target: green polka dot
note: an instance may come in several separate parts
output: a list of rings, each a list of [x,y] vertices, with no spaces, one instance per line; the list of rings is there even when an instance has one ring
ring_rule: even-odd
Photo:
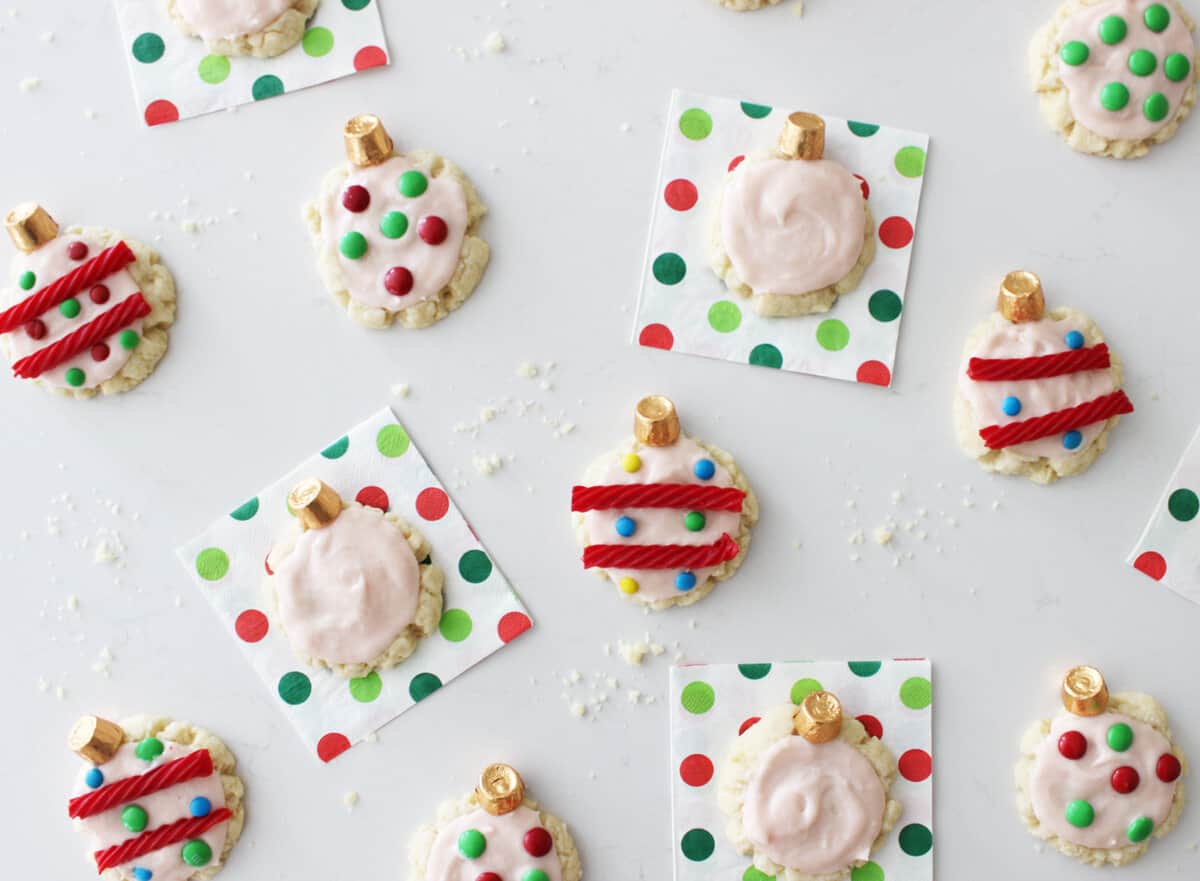
[[[80,314],[81,306],[77,298],[71,297],[59,304],[59,310],[62,315],[69,319],[74,319]]]
[[[752,365],[768,367],[777,369],[782,366],[783,358],[778,348],[768,343],[763,343],[753,347],[750,353],[748,361]]]
[[[481,831],[474,829],[467,829],[460,834],[457,844],[459,851],[463,857],[473,860],[482,856],[487,846],[486,838]]]
[[[824,690],[823,686],[818,680],[811,678],[803,678],[794,682],[790,690],[790,698],[793,704],[799,706],[809,694]]]
[[[152,737],[147,737],[139,742],[135,748],[135,755],[140,759],[147,762],[151,762],[162,754],[165,748],[163,743],[158,738]]]
[[[535,868],[531,868],[522,875],[520,881],[549,881],[549,877],[543,869]]]
[[[254,82],[251,89],[252,97],[255,101],[261,100],[280,95],[284,93],[284,86],[282,80],[278,77],[272,74],[269,74],[258,77]]]
[[[230,563],[228,555],[224,550],[214,547],[210,547],[201,551],[196,557],[195,564],[196,570],[200,577],[208,581],[217,581],[224,577],[228,570]]]
[[[739,664],[738,669],[741,675],[746,678],[752,680],[759,680],[766,677],[769,673],[771,669],[771,664],[767,663],[751,663],[747,664]]]
[[[1063,44],[1060,50],[1060,57],[1063,62],[1071,66],[1078,66],[1083,64],[1088,60],[1090,53],[1088,46],[1083,41],[1073,40]]]
[[[259,510],[260,503],[258,498],[254,497],[231,512],[230,516],[237,521],[245,522],[253,518]]]
[[[126,350],[132,350],[136,348],[140,340],[139,334],[130,328],[121,332],[118,338],[118,342],[121,347]]]
[[[666,252],[656,257],[652,265],[652,272],[655,279],[663,285],[674,285],[682,281],[686,274],[686,263],[680,255],[670,252]]]
[[[730,301],[719,301],[711,306],[707,316],[710,326],[715,330],[722,333],[728,333],[737,329],[741,325],[742,317],[740,308],[734,303]]]
[[[929,828],[921,824],[914,823],[906,826],[901,830],[898,837],[900,846],[904,853],[910,856],[921,856],[929,852],[932,847],[932,834]]]
[[[816,337],[821,347],[829,351],[839,351],[848,345],[850,338],[850,332],[845,323],[837,319],[826,319],[817,326]]]
[[[1149,817],[1141,816],[1132,821],[1127,828],[1127,837],[1130,842],[1135,843],[1140,843],[1146,840],[1152,834],[1154,827],[1154,823]]]
[[[858,121],[848,121],[847,125],[850,131],[855,135],[859,137],[869,137],[877,133],[880,127],[878,124],[867,123]]]
[[[139,35],[132,44],[132,53],[136,60],[144,64],[154,63],[162,57],[165,51],[165,44],[163,40],[158,34],[151,32],[146,32]]]
[[[1093,823],[1095,815],[1094,808],[1088,801],[1081,799],[1071,800],[1066,806],[1064,813],[1065,818],[1069,824],[1077,828],[1087,828]]]
[[[313,27],[306,31],[302,40],[302,46],[305,53],[311,57],[322,57],[326,55],[333,49],[334,39],[332,32],[328,29],[323,27]]]
[[[1116,45],[1126,38],[1128,28],[1127,24],[1121,16],[1111,15],[1104,18],[1099,24],[1099,34],[1101,41],[1108,45]]]
[[[1147,28],[1156,33],[1164,31],[1169,26],[1171,18],[1170,13],[1166,7],[1160,3],[1154,3],[1147,7],[1143,15],[1143,19]]]
[[[741,109],[746,116],[753,119],[761,119],[766,117],[773,111],[770,106],[746,102],[741,102]]]
[[[695,141],[703,140],[711,133],[713,126],[712,117],[704,110],[697,108],[692,108],[682,114],[679,121],[680,130],[686,138]]]
[[[198,75],[203,82],[214,85],[224,82],[230,74],[231,66],[229,58],[223,55],[215,54],[210,54],[201,59],[197,69]]]
[[[121,821],[123,826],[130,832],[139,833],[143,831],[146,827],[148,820],[147,812],[140,806],[135,804],[124,807],[121,812]]]
[[[342,5],[346,8],[352,11],[359,11],[365,8],[370,4],[371,0],[342,0]]]
[[[376,447],[381,454],[388,458],[397,458],[401,456],[409,449],[410,440],[405,430],[397,424],[390,424],[380,429],[376,437]]]
[[[1169,112],[1169,102],[1165,95],[1156,92],[1148,96],[1143,103],[1143,114],[1150,121],[1155,122],[1159,122],[1165,119]]]
[[[741,881],[774,881],[775,876],[769,876],[764,873],[752,865],[746,869],[742,876]]]
[[[887,289],[881,289],[874,292],[869,299],[868,306],[871,316],[881,322],[890,322],[899,317],[902,311],[902,302],[900,298],[894,291]]]
[[[698,681],[687,684],[683,689],[681,695],[681,704],[686,711],[694,715],[702,715],[712,709],[715,703],[715,692],[712,686],[706,682]]]
[[[409,686],[409,693],[413,700],[418,702],[426,698],[442,687],[442,681],[435,675],[431,673],[420,673],[411,680]]]
[[[1187,488],[1180,488],[1171,493],[1168,500],[1168,511],[1174,519],[1184,522],[1192,520],[1200,510],[1200,499],[1195,492]]]
[[[408,170],[401,175],[397,182],[398,191],[403,195],[409,198],[417,198],[427,190],[428,184],[427,178],[422,172],[415,170]]]
[[[711,833],[701,828],[694,828],[685,833],[681,840],[680,846],[684,857],[693,862],[701,862],[708,859],[713,853],[715,849],[715,840]]]
[[[1130,53],[1128,60],[1128,68],[1135,76],[1149,76],[1157,69],[1157,59],[1153,52],[1145,49],[1137,49]]]
[[[86,380],[86,376],[83,370],[77,367],[71,367],[64,373],[64,378],[69,386],[77,388],[83,385]]]
[[[704,529],[706,524],[706,518],[704,513],[697,511],[691,511],[686,514],[684,520],[685,528],[689,531],[694,532],[698,532]]]
[[[1186,55],[1179,53],[1172,53],[1165,58],[1163,66],[1164,73],[1168,79],[1173,82],[1180,82],[1187,78],[1191,70],[1191,63],[1189,59]]]
[[[851,872],[850,881],[885,881],[885,875],[884,871],[880,865],[873,861],[868,861],[862,865],[853,868]]]
[[[919,147],[910,145],[903,147],[895,153],[894,164],[897,171],[903,176],[909,178],[919,178],[924,174],[926,155],[924,150]]]
[[[368,245],[366,238],[362,233],[355,231],[351,231],[344,234],[341,239],[339,245],[339,249],[342,255],[348,259],[353,260],[361,259],[367,253]]]
[[[212,860],[212,849],[203,839],[193,839],[185,844],[181,850],[181,856],[184,862],[193,867],[201,867],[206,865]]]
[[[19,278],[19,285],[22,290],[29,290],[33,288],[36,283],[36,275],[31,271],[24,271]]]
[[[900,688],[900,699],[905,706],[913,710],[921,710],[926,708],[930,705],[932,696],[932,686],[928,679],[921,677],[911,677],[903,682]]]
[[[321,451],[321,455],[326,459],[335,460],[341,457],[347,452],[349,444],[349,440],[348,436],[344,436],[331,444]]]
[[[881,661],[852,661],[847,663],[849,668],[854,675],[865,678],[870,677],[878,673],[882,666]]]
[[[1127,723],[1117,723],[1109,727],[1106,734],[1106,742],[1111,749],[1117,752],[1125,752],[1132,746],[1134,739],[1134,734],[1132,729]]]
[[[348,687],[351,695],[354,700],[361,703],[371,703],[380,696],[383,685],[382,679],[377,671],[371,671],[366,676],[349,679]]]
[[[293,706],[303,704],[310,697],[312,690],[312,682],[304,672],[292,671],[283,675],[278,682],[277,689],[280,698],[286,703]]]
[[[493,564],[485,552],[478,549],[473,549],[464,553],[459,560],[458,567],[460,575],[467,581],[473,584],[483,583],[490,576],[493,570]]]
[[[382,218],[380,222],[380,230],[383,235],[390,239],[397,239],[403,237],[407,231],[409,226],[409,219],[405,213],[398,211],[389,211]]]
[[[472,633],[473,623],[471,617],[464,609],[449,609],[444,612],[439,623],[439,630],[442,636],[449,642],[458,643],[464,641]]]
[[[1128,88],[1121,82],[1110,82],[1102,88],[1100,98],[1101,104],[1106,109],[1113,112],[1123,109],[1128,103],[1130,95]]]

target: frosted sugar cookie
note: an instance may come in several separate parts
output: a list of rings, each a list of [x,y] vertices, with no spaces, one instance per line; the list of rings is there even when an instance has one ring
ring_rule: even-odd
[[[166,0],[169,13],[184,35],[202,38],[211,53],[228,56],[246,55],[267,58],[279,55],[295,46],[302,38],[309,20],[315,13],[321,0]]]
[[[71,731],[68,745],[88,763],[81,771],[68,804],[68,814],[87,837],[98,873],[107,881],[206,881],[217,875],[240,836],[244,821],[244,784],[236,772],[236,759],[223,742],[202,728],[160,717],[139,716],[116,723],[90,715],[79,720]]]
[[[750,532],[758,517],[757,500],[730,454],[682,434],[673,402],[659,395],[641,399],[635,411],[635,436],[588,467],[583,485],[572,488],[572,510],[577,537],[584,549],[583,564],[614,584],[619,592],[635,602],[657,609],[694,603],[711,592],[717,582],[731,577],[744,559],[750,542]]]
[[[1023,475],[1042,485],[1086,470],[1105,449],[1110,431],[1122,415],[1133,412],[1133,405],[1122,390],[1122,363],[1109,349],[1098,327],[1084,313],[1064,307],[1046,313],[1042,285],[1035,273],[1015,270],[1006,276],[1000,290],[998,311],[974,330],[966,342],[956,390],[955,415],[959,445],[987,471]]]
[[[1030,75],[1046,121],[1077,151],[1116,158],[1137,158],[1172,137],[1195,106],[1197,94],[1196,48],[1193,37],[1195,24],[1175,0],[1066,0],[1051,21],[1034,34],[1029,51]]]
[[[415,651],[420,641],[435,632],[442,613],[444,572],[430,560],[431,544],[401,518],[355,502],[345,503],[329,485],[313,477],[298,484],[289,494],[288,505],[297,514],[298,532],[270,550],[265,585],[268,599],[297,655],[310,665],[329,668],[342,677],[359,677],[398,665]]]
[[[875,253],[874,224],[860,180],[835,159],[825,158],[825,123],[821,117],[807,113],[791,113],[774,152],[748,157],[727,174],[712,232],[712,268],[731,291],[750,299],[755,311],[764,316],[795,316],[828,311],[840,296],[855,290]]]
[[[869,735],[858,719],[844,717],[839,699],[827,691],[809,693],[799,707],[783,706],[770,710],[737,738],[719,776],[719,805],[728,819],[727,834],[740,853],[751,855],[757,870],[780,881],[841,881],[866,862],[873,851],[881,847],[902,813],[902,806],[889,795],[898,768],[894,756],[880,740]]]
[[[418,150],[404,155],[397,151],[378,117],[363,115],[352,118],[344,130],[348,161],[330,172],[324,180],[320,197],[306,206],[305,215],[318,255],[318,269],[326,286],[354,321],[377,329],[397,322],[410,329],[433,325],[463,304],[478,285],[491,255],[487,244],[475,234],[486,211],[469,180],[455,165],[433,153]]]
[[[1125,865],[1144,855],[1152,839],[1165,837],[1176,824],[1184,807],[1184,789],[1181,778],[1188,768],[1182,751],[1173,741],[1166,713],[1153,697],[1139,693],[1109,694],[1099,670],[1084,665],[1068,671],[1061,690],[1065,710],[1053,719],[1037,720],[1024,735],[1016,771],[1018,813],[1032,833],[1065,854],[1092,865]]]
[[[0,293],[0,345],[13,363],[14,376],[32,381],[54,392],[82,398],[127,391],[149,377],[167,350],[169,327],[175,319],[175,282],[154,250],[107,228],[74,226],[63,231],[42,207],[28,202],[6,216],[6,229],[20,253],[12,260],[12,285]]]
[[[540,810],[536,802],[526,796],[524,783],[518,773],[506,764],[494,764],[486,768],[475,791],[461,799],[440,804],[436,824],[419,827],[410,845],[410,881],[581,881],[582,869],[579,853],[565,823],[548,812]]]

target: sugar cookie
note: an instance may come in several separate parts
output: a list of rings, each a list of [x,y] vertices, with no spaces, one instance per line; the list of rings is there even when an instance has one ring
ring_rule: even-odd
[[[295,46],[303,37],[309,19],[315,14],[320,0],[167,0],[168,13],[184,35],[201,38],[213,54],[228,56],[250,56],[269,58],[282,54]]]

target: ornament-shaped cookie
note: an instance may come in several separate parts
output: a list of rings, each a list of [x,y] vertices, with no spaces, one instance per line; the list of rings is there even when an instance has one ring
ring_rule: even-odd
[[[611,582],[627,599],[658,609],[694,603],[711,592],[717,582],[731,577],[744,559],[758,515],[757,500],[730,454],[682,434],[673,402],[659,395],[639,401],[635,416],[635,436],[588,467],[585,484],[572,489],[572,508],[577,537],[584,549],[583,564]]]
[[[1083,313],[1065,307],[1046,312],[1042,284],[1036,275],[1025,270],[1008,273],[1001,287],[997,312],[974,330],[966,343],[956,391],[955,414],[959,445],[988,471],[1026,476],[1042,485],[1086,470],[1105,449],[1110,431],[1122,415],[1133,412],[1133,405],[1122,389],[1121,361],[1111,353],[1098,327]]]
[[[39,206],[28,202],[6,216],[6,228],[19,253],[12,262],[12,285],[0,293],[0,345],[12,362],[15,377],[32,380],[47,389],[78,398],[128,391],[151,374],[167,349],[169,328],[175,317],[175,283],[155,250],[103,227],[71,227],[61,232],[56,222]]]
[[[211,53],[226,56],[250,56],[269,58],[282,54],[292,48],[302,39],[309,20],[316,12],[320,0],[167,0],[168,12],[178,27],[185,35],[202,39]]]
[[[766,155],[747,157],[727,175],[712,233],[712,266],[730,290],[749,299],[755,311],[764,316],[795,316],[828,311],[840,296],[855,290],[874,255],[874,224],[860,180],[835,159],[825,158],[825,124],[821,117],[807,113],[790,114],[775,151]]]
[[[518,773],[506,764],[493,764],[484,770],[476,790],[460,800],[447,802],[439,806],[437,822],[417,829],[410,846],[410,881],[581,881],[582,869],[579,853],[565,823],[526,796],[524,783]]]
[[[320,198],[306,206],[305,214],[318,254],[318,269],[326,286],[354,321],[377,329],[397,322],[406,328],[422,328],[434,324],[462,305],[478,285],[491,255],[488,246],[476,233],[486,210],[463,171],[442,157],[426,151],[398,152],[378,117],[364,115],[351,118],[345,129],[346,163],[332,170],[323,181]]]
[[[1180,5],[1172,0],[1066,0],[1052,19],[1033,36],[1029,51],[1031,75],[1044,118],[1076,151],[1118,158],[1135,158],[1145,155],[1151,147],[1170,139],[1195,106],[1197,94],[1195,24]]]
[[[808,694],[799,707],[781,706],[764,713],[759,721],[739,735],[722,768],[719,780],[719,805],[728,819],[727,832],[738,852],[752,856],[755,867],[764,874],[785,881],[837,881],[850,877],[853,869],[865,863],[873,851],[881,847],[902,813],[901,804],[889,796],[898,766],[890,750],[854,717],[844,717],[839,699],[829,692],[820,691]]]
[[[106,881],[207,881],[217,875],[240,836],[244,821],[244,784],[236,772],[236,760],[225,744],[204,729],[158,717],[140,716],[116,723],[90,715],[79,720],[71,731],[68,745],[88,763],[79,776],[67,812],[88,839],[97,870]]]
[[[1184,806],[1184,788],[1181,778],[1188,768],[1182,750],[1174,743],[1165,711],[1155,699],[1141,692],[1110,695],[1101,673],[1093,667],[1079,666],[1065,674],[1062,689],[1064,711],[1054,718],[1036,721],[1025,734],[1016,771],[1017,799],[1019,814],[1031,832],[1065,854],[1092,865],[1125,865],[1144,855],[1153,839],[1165,837],[1178,822]]]
[[[343,677],[359,677],[398,665],[415,651],[421,640],[435,632],[443,609],[443,570],[431,562],[429,541],[398,516],[355,502],[344,502],[332,488],[314,477],[298,484],[288,496],[289,507],[297,516],[299,531],[273,548],[268,556],[265,586],[269,602],[296,654],[309,665],[328,668]]]

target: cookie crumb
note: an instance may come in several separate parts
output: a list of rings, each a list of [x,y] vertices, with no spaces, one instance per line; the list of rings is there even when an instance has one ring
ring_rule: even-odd
[[[391,392],[394,397],[405,398],[409,397],[411,390],[410,384],[406,382],[401,382],[392,385]]]
[[[587,712],[587,706],[581,702],[575,701],[569,705],[569,711],[572,716],[576,718],[583,718]]]
[[[539,371],[537,366],[531,362],[526,361],[519,364],[516,371],[517,375],[524,378],[534,378],[538,375]]]
[[[343,803],[348,810],[353,810],[359,801],[360,797],[358,792],[352,790],[346,792],[343,797]]]
[[[498,454],[493,453],[489,454],[474,454],[472,458],[473,465],[479,474],[485,476],[491,476],[503,467],[503,461]]]
[[[874,539],[878,545],[885,546],[890,545],[893,539],[894,535],[893,531],[885,526],[879,526],[873,531]]]
[[[42,81],[37,77],[29,76],[18,81],[18,87],[21,92],[30,92],[40,87]]]
[[[502,34],[494,31],[488,34],[484,39],[483,46],[486,51],[493,54],[498,54],[504,52],[507,47],[507,42]]]

